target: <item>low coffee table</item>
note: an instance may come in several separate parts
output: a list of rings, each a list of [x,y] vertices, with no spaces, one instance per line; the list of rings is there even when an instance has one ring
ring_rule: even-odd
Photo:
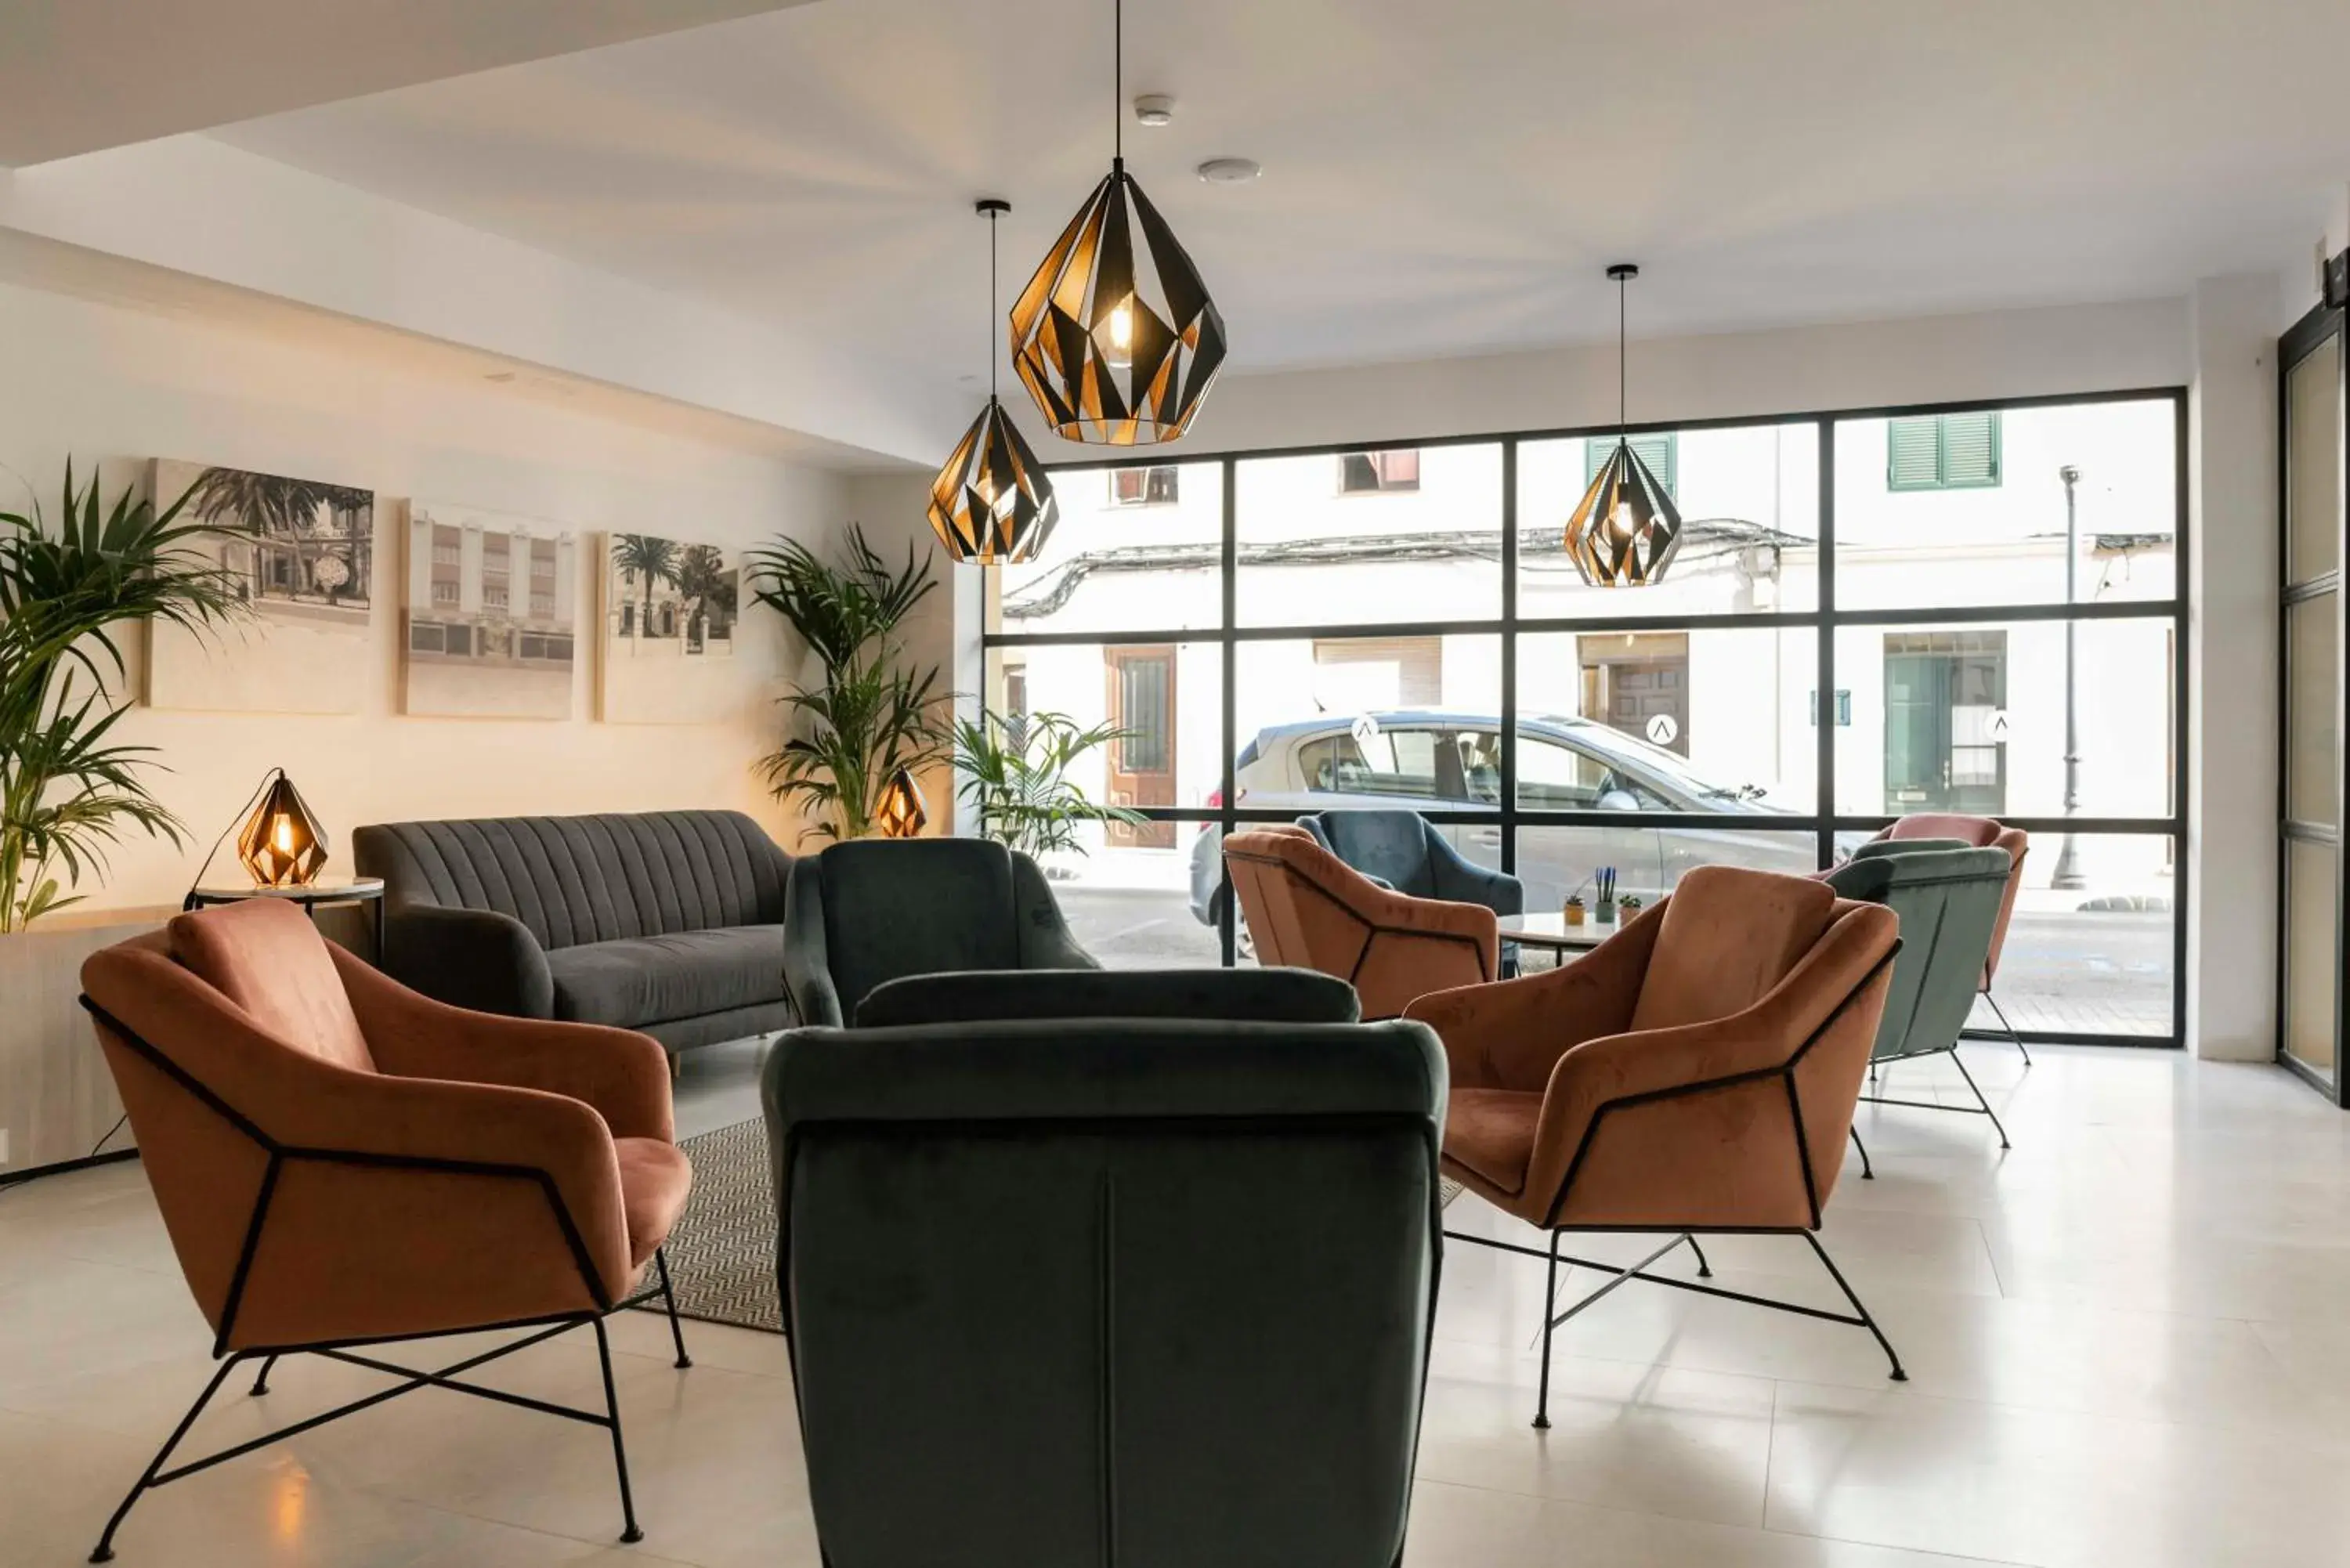
[[[1523,947],[1546,949],[1555,954],[1556,962],[1565,963],[1569,958],[1596,947],[1620,928],[1615,924],[1603,925],[1588,922],[1569,928],[1559,911],[1501,917],[1498,923],[1502,941],[1515,942]]]

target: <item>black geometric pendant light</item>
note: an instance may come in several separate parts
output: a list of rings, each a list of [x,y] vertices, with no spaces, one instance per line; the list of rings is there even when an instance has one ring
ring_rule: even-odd
[[[1586,583],[1596,587],[1641,587],[1660,583],[1682,543],[1682,521],[1672,499],[1625,438],[1625,285],[1638,275],[1637,265],[1619,264],[1609,267],[1607,275],[1619,285],[1619,436],[1616,448],[1597,472],[1565,525],[1565,547]]]
[[[934,481],[928,509],[929,521],[954,561],[982,564],[1025,562],[1035,557],[1057,517],[1057,504],[1050,482],[1031,448],[1010,420],[996,394],[996,358],[993,322],[996,298],[995,235],[997,216],[1009,210],[1009,202],[990,197],[975,206],[990,222],[990,389],[988,401]]]
[[[1189,427],[1227,356],[1224,325],[1190,256],[1123,164],[1121,117],[1112,169],[1072,220],[1015,302],[1009,325],[1016,370],[1055,432],[1073,441],[1117,445],[1149,444],[1178,439]],[[1121,2],[1117,21],[1118,110],[1123,112]]]

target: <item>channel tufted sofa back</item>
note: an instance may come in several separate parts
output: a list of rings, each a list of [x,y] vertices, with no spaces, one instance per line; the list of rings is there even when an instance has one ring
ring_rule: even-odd
[[[423,906],[493,910],[519,921],[549,951],[597,942],[782,922],[791,860],[749,816],[732,811],[691,810],[639,814],[407,822],[359,827],[352,841],[359,873],[384,877],[388,909]]]

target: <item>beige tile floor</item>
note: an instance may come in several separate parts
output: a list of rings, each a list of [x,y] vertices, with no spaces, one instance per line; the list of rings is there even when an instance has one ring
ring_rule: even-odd
[[[1913,1381],[1895,1386],[1862,1332],[1634,1285],[1561,1332],[1548,1433],[1530,1430],[1541,1266],[1463,1246],[1448,1255],[1409,1560],[1422,1568],[1632,1568],[1755,1563],[1778,1568],[1914,1568],[1976,1562],[2105,1565],[2350,1563],[2350,1121],[2273,1069],[2199,1064],[2173,1054],[2046,1050],[2028,1074],[2004,1046],[1969,1051],[2017,1143],[2002,1157],[1979,1117],[1865,1109],[1877,1181],[1849,1168],[1830,1206],[1825,1240],[1900,1347]],[[673,1370],[659,1319],[623,1314],[619,1384],[646,1542],[622,1548],[603,1433],[429,1390],[224,1466],[144,1501],[119,1542],[125,1568],[307,1563],[368,1568],[585,1568],[816,1563],[782,1343],[749,1332],[689,1324],[696,1368]],[[205,1333],[183,1290],[140,1168],[124,1164],[0,1193],[0,1565],[71,1565],[208,1372]],[[198,1428],[198,1442],[229,1443],[371,1386],[366,1374],[317,1364],[282,1367],[266,1401],[230,1397]],[[1710,1247],[1724,1282],[1824,1305],[1834,1299],[1798,1241],[1722,1237]],[[591,1344],[580,1337],[503,1363],[502,1386],[591,1405],[598,1392]],[[681,1116],[696,1127],[743,1115],[750,1054],[718,1054],[688,1075]],[[1902,1093],[1944,1088],[1946,1066],[1902,1068]],[[1506,1234],[1509,1224],[1464,1199],[1454,1220]]]

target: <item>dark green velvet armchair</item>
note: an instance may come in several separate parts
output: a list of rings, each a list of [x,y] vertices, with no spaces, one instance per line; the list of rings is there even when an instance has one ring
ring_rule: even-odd
[[[908,976],[966,971],[1093,970],[1100,966],[1072,939],[1048,883],[1033,859],[987,840],[955,838],[848,841],[794,863],[788,886],[783,950],[785,985],[801,1024],[839,1026],[856,1019],[858,1003],[877,986]]]
[[[1401,1559],[1440,1253],[1438,1158],[1448,1082],[1441,1045],[1424,1025],[1054,1017],[785,1033],[765,1064],[764,1093],[779,1202],[778,1268],[812,1509],[825,1560],[846,1568],[1030,1568],[1116,1562],[1245,1568],[1393,1568]],[[1128,976],[1085,977],[1105,992],[1125,990]]]

